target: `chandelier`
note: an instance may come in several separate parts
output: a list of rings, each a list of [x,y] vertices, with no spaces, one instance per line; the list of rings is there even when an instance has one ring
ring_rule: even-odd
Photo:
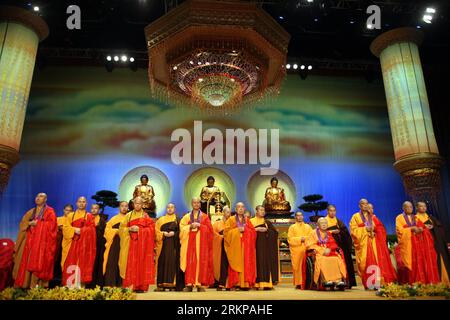
[[[285,67],[287,48],[290,36],[276,21],[254,3],[238,1],[196,0],[188,0],[145,28],[149,57],[149,72],[150,88],[153,95],[169,104],[194,107],[213,112],[235,110],[258,101],[263,98],[279,92],[279,88],[286,72]]]

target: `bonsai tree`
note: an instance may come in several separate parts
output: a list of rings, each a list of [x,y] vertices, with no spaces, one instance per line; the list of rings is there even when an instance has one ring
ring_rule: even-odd
[[[326,201],[321,201],[323,198],[323,196],[318,194],[311,194],[313,195],[308,195],[303,197],[305,203],[299,206],[298,208],[303,211],[308,212],[314,212],[314,216],[310,216],[310,221],[314,222],[318,222],[316,221],[322,216],[319,216],[319,212],[325,210],[327,207],[329,203]]]
[[[96,194],[91,197],[94,200],[99,204],[101,211],[102,215],[104,212],[105,207],[117,208],[119,206],[119,202],[117,198],[117,193],[107,190],[102,190],[97,192],[96,193]]]

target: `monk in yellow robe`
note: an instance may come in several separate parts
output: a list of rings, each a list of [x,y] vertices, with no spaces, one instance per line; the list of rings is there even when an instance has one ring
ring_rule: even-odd
[[[441,282],[448,284],[450,283],[449,277],[450,273],[450,253],[449,253],[447,241],[445,233],[445,228],[441,222],[432,215],[427,214],[427,206],[425,202],[417,202],[416,207],[416,218],[422,222],[430,231],[433,237],[434,241],[434,245],[437,255],[437,259],[440,278]]]
[[[338,246],[333,237],[331,232],[327,230],[328,226],[327,218],[318,218],[318,227],[312,231],[306,241],[307,250],[315,250],[314,277],[314,282],[319,290],[323,287],[336,287],[344,291],[346,285],[345,282],[347,275],[345,264],[342,251]]]
[[[295,215],[296,222],[289,227],[288,232],[288,240],[291,257],[292,266],[293,272],[293,278],[294,286],[298,289],[305,289],[306,273],[306,239],[310,234],[312,230],[311,225],[304,223],[304,218],[302,212],[297,212]]]
[[[390,283],[396,281],[397,277],[396,272],[392,264],[389,250],[387,246],[386,231],[383,225],[373,212],[373,208],[366,199],[361,199],[359,202],[360,211],[353,215],[350,222],[350,231],[354,244],[358,273],[362,280],[363,284],[366,289],[378,289],[380,285]]]
[[[197,287],[197,292],[204,292],[206,288],[214,283],[213,258],[212,250],[213,238],[213,229],[209,218],[207,214],[202,212],[200,208],[201,204],[199,198],[196,197],[191,200],[192,207],[192,211],[184,215],[180,222],[180,241],[181,245],[180,252],[180,267],[184,274],[186,287],[182,290],[185,292],[192,292],[193,287]]]
[[[69,214],[73,213],[74,210],[72,204],[66,204],[63,209],[63,216],[57,217],[57,224],[56,247],[54,265],[53,279],[50,284],[50,287],[54,287],[61,284],[62,271],[61,262],[62,251],[63,231],[63,227],[66,222],[67,218]]]
[[[270,290],[273,289],[273,285],[278,283],[279,279],[279,257],[278,252],[279,248],[278,239],[278,232],[270,221],[265,219],[265,207],[259,204],[255,209],[255,217],[251,219],[251,223],[255,227],[256,235],[256,270],[257,274],[256,277],[255,288],[266,290]]]
[[[216,221],[213,225],[214,236],[213,245],[213,258],[214,276],[216,284],[217,290],[219,291],[226,288],[226,284],[228,276],[228,269],[229,265],[226,253],[224,246],[224,231],[226,222],[231,215],[231,210],[228,206],[224,206],[222,210],[222,219]]]
[[[254,285],[256,278],[256,235],[255,230],[249,218],[245,216],[245,207],[242,202],[238,202],[235,208],[236,214],[227,219],[225,223],[224,236],[224,247],[229,263],[228,274],[227,289],[249,290]]]
[[[396,217],[396,230],[400,255],[400,262],[401,268],[399,268],[400,282],[411,284],[416,283],[431,284],[435,284],[439,282],[439,275],[437,263],[437,255],[434,246],[434,240],[428,228],[426,228],[423,222],[417,219],[413,213],[413,204],[406,200],[403,204],[403,212]]]
[[[128,206],[128,202],[122,200],[119,205],[119,213],[111,218],[107,223],[105,228],[104,237],[106,241],[105,246],[103,265],[104,281],[104,285],[110,287],[122,287],[122,279],[120,276],[119,264],[120,244],[120,237],[118,233],[120,225],[123,221],[129,209]]]
[[[84,286],[92,281],[92,277],[96,251],[96,238],[95,217],[90,213],[86,211],[87,201],[85,197],[80,197],[77,201],[77,210],[68,216],[63,227],[62,258],[61,256],[62,274],[62,285],[66,285],[70,287],[75,287]]]
[[[155,233],[155,223],[143,209],[144,202],[142,198],[136,197],[133,201],[134,210],[126,214],[119,227],[120,245],[119,265],[120,275],[123,280],[123,287],[130,288],[134,291],[140,293],[148,291],[150,285],[155,283],[154,257]]]
[[[168,289],[172,291],[177,287],[177,282],[181,281],[180,276],[179,251],[180,253],[179,226],[179,219],[177,218],[175,205],[173,203],[169,203],[166,207],[166,214],[160,217],[157,221],[155,226],[156,238],[156,255],[157,287],[154,291],[164,291]],[[178,288],[180,288],[180,284],[178,282]]]

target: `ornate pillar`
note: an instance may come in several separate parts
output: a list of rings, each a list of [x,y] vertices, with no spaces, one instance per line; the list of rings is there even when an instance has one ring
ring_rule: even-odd
[[[48,26],[42,18],[24,9],[10,6],[0,6],[0,195],[6,186],[13,166],[18,163],[21,138],[29,94],[34,68],[36,55],[39,42],[47,37],[49,32]]]
[[[431,210],[437,210],[437,198],[441,188],[440,168],[444,160],[440,157],[434,134],[428,99],[421,64],[418,47],[422,43],[423,35],[416,28],[405,28],[396,29],[383,33],[373,41],[370,48],[373,54],[380,58],[393,142],[395,157],[394,167],[401,174],[406,192],[415,201],[426,201],[432,206]]]

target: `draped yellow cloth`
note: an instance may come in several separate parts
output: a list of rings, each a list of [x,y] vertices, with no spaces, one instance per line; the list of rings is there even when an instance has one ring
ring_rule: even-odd
[[[375,257],[378,261],[376,245],[376,237],[370,237],[369,233],[363,225],[364,223],[360,216],[359,211],[352,216],[350,223],[350,231],[354,244],[356,260],[357,267],[359,276],[361,277],[365,271],[367,255],[367,246],[369,242],[372,246]],[[368,219],[368,215],[364,214],[365,218]]]
[[[155,224],[155,248],[156,252],[155,261],[155,270],[157,270],[157,266],[158,260],[162,250],[163,242],[164,237],[162,231],[161,233],[161,228],[164,224],[176,221],[177,217],[175,213],[174,214],[168,215],[169,214],[164,215],[159,218],[158,219]]]
[[[113,226],[117,224],[122,222],[126,215],[124,214],[119,213],[111,218],[107,223],[105,228],[104,237],[106,239],[104,256],[103,267],[103,273],[105,273],[111,246],[113,242],[114,238],[118,233],[119,229],[113,228]]]
[[[224,238],[223,234],[220,234],[221,231],[224,231],[225,227],[225,222],[222,220],[217,220],[213,225],[214,238],[213,239],[213,260],[214,276],[215,280],[219,281],[220,277],[221,266],[222,248],[222,242]]]
[[[328,223],[328,228],[336,226],[338,222],[336,217],[331,218],[327,214],[326,219]]]
[[[189,241],[190,227],[190,213],[186,213],[180,221],[180,244],[181,242],[180,251],[180,267],[183,272],[187,271],[186,270],[186,264],[188,245]],[[200,233],[201,232],[197,231],[196,238],[196,251],[197,265],[196,276],[197,282],[192,286],[198,286],[202,285],[198,282],[199,267],[200,263],[199,259],[200,257]],[[194,216],[194,220],[197,220],[198,216],[197,212]]]
[[[412,271],[412,244],[411,239],[412,233],[411,228],[403,228],[407,223],[403,215],[404,214],[399,214],[396,218],[396,230],[398,243],[400,251],[401,260],[405,267]],[[410,219],[415,220],[414,215],[411,215]]]
[[[120,277],[125,280],[127,267],[129,249],[130,241],[130,237],[128,223],[136,219],[143,218],[146,213],[142,210],[139,214],[133,210],[125,215],[120,225],[118,233],[120,237],[120,246],[119,263]]]
[[[66,222],[67,218],[66,216],[59,216],[61,217],[57,217],[57,226],[60,227],[64,226],[65,222]]]
[[[72,222],[85,217],[87,213],[86,214],[86,211],[75,210],[77,211],[71,213],[67,215],[66,219],[62,222],[64,222],[62,231],[63,231],[62,249],[61,260],[61,266],[64,270],[64,264],[68,254],[70,248],[72,243],[72,239],[75,233],[75,229],[76,228],[72,227]]]
[[[346,271],[345,262],[340,255],[326,256],[325,257],[324,252],[327,246],[322,246],[318,244],[318,238],[316,230],[312,230],[306,242],[307,249],[312,249],[316,251],[315,261],[314,268],[314,282],[318,283],[319,278],[322,274],[323,281],[334,281],[332,282],[343,281],[346,277]],[[326,236],[326,232],[320,231],[323,240]]]
[[[301,285],[304,281],[303,277],[302,262],[304,261],[306,253],[306,239],[310,234],[312,230],[311,226],[303,222],[297,222],[291,225],[288,230],[288,240],[291,257],[292,266],[293,272],[293,278],[294,286]],[[302,237],[304,237],[305,241],[301,241]]]

